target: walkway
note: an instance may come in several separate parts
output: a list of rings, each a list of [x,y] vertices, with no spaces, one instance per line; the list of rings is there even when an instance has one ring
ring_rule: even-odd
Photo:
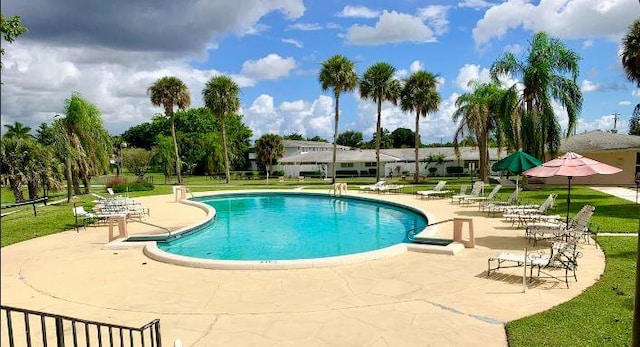
[[[589,187],[598,191],[611,195],[615,196],[619,198],[634,202],[638,202],[635,188],[634,190],[628,188],[620,187]]]
[[[579,282],[572,282],[569,290],[557,280],[536,280],[522,293],[522,268],[508,269],[486,278],[487,259],[501,250],[520,251],[529,246],[524,239],[522,230],[514,230],[496,218],[487,218],[474,207],[462,208],[449,204],[448,200],[418,200],[412,195],[371,195],[366,196],[408,204],[431,214],[434,221],[457,217],[474,218],[477,246],[452,256],[408,252],[397,256],[352,265],[292,270],[212,270],[182,267],[154,261],[144,256],[140,249],[108,250],[104,248],[107,236],[106,227],[59,233],[4,247],[1,253],[1,304],[75,316],[92,320],[139,326],[155,318],[161,318],[163,343],[170,345],[179,337],[186,346],[469,346],[507,346],[503,323],[549,309],[578,295],[597,280],[604,269],[604,254],[592,245],[583,245]],[[151,208],[150,222],[174,228],[202,219],[204,213],[196,208],[174,203],[170,194],[136,199]],[[131,233],[150,232],[150,227],[132,222]],[[439,236],[451,238],[451,225],[445,223],[438,231]]]

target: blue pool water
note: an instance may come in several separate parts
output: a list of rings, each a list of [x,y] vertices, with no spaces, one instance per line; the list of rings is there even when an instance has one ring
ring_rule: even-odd
[[[215,207],[217,213],[216,220],[199,230],[186,236],[166,242],[159,242],[158,247],[167,252],[196,258],[236,260],[285,260],[318,258],[366,252],[391,246],[406,241],[406,231],[412,229],[422,230],[428,223],[424,216],[409,209],[390,204],[350,198],[338,198],[319,195],[267,193],[207,197],[198,201]]]

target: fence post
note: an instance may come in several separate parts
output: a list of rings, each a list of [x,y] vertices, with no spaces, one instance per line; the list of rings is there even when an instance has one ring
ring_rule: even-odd
[[[64,335],[64,331],[62,318],[58,317],[55,318],[56,335],[56,339],[57,347],[63,347],[65,346]]]

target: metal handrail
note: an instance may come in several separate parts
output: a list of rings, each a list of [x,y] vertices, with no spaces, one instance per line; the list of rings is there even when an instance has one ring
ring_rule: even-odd
[[[0,331],[1,335],[8,334],[2,341],[8,341],[10,347],[16,346],[16,340],[24,338],[24,346],[33,346],[37,336],[42,338],[42,344],[46,346],[48,341],[47,330],[47,318],[53,319],[55,346],[60,347],[65,347],[67,341],[73,346],[89,346],[93,343],[99,346],[142,346],[161,347],[160,323],[158,318],[138,328],[121,325],[95,321],[9,306],[0,305],[0,310],[5,312],[6,330],[4,326]],[[13,335],[21,322],[25,332]],[[37,321],[39,322],[40,331],[30,325]],[[23,319],[14,321],[15,314],[22,315]],[[65,332],[70,335],[70,339],[65,339]],[[95,327],[94,333],[89,330],[91,326]],[[18,345],[22,347],[23,343],[21,340]],[[108,334],[103,339],[103,332]],[[139,336],[134,337],[134,333]],[[92,336],[96,338],[92,341]],[[117,334],[113,335],[115,330]]]

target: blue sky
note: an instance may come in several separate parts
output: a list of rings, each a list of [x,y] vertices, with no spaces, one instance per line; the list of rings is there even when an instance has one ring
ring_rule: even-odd
[[[34,128],[63,111],[64,101],[75,90],[100,108],[107,128],[111,134],[119,134],[131,126],[147,121],[162,109],[151,105],[146,94],[147,87],[160,76],[175,75],[190,87],[193,107],[202,106],[201,90],[208,79],[220,73],[232,76],[241,86],[242,113],[256,138],[265,133],[316,135],[331,139],[333,134],[333,101],[330,93],[323,93],[317,80],[320,63],[334,54],[343,54],[354,61],[359,74],[375,62],[384,61],[396,66],[398,78],[403,78],[417,69],[424,69],[440,75],[440,91],[443,101],[439,110],[421,121],[422,142],[450,141],[456,126],[451,119],[457,95],[468,91],[467,84],[472,79],[487,80],[490,65],[507,49],[522,58],[526,53],[530,37],[539,30],[561,39],[581,56],[579,83],[585,96],[578,132],[595,129],[608,130],[613,127],[613,113],[619,113],[618,129],[624,133],[633,108],[640,102],[640,89],[626,80],[619,62],[620,39],[634,19],[640,16],[640,4],[635,0],[512,0],[410,1],[381,2],[276,0],[196,1],[175,2],[170,0],[147,2],[112,1],[95,4],[84,0],[34,1],[6,0],[1,3],[4,16],[20,15],[29,32],[10,45],[2,42],[7,54],[3,57],[1,109],[2,125],[19,121]],[[362,131],[367,140],[375,130],[375,104],[357,97],[357,92],[341,97],[340,132],[347,130]],[[415,118],[386,103],[383,108],[383,127],[393,130],[400,126],[413,129]],[[556,110],[561,124],[566,125],[565,112],[558,106]],[[510,85],[518,81],[507,77],[502,83]]]

